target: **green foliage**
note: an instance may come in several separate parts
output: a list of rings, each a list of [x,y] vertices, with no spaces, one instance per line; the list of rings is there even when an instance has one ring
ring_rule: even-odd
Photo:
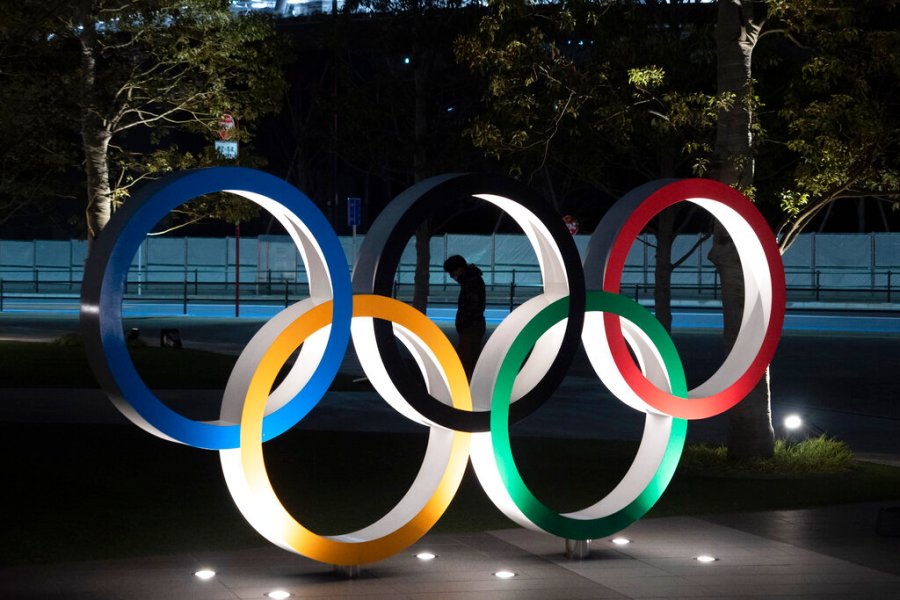
[[[783,440],[776,440],[774,456],[768,459],[755,459],[744,461],[729,461],[726,446],[696,445],[689,445],[685,448],[680,468],[688,472],[697,474],[718,475],[756,474],[763,475],[807,474],[841,473],[854,467],[854,455],[846,443],[823,435],[794,443]]]
[[[0,154],[0,224],[17,217],[26,218],[38,216],[53,221],[57,219],[58,205],[73,194],[66,177],[70,166],[80,161],[77,145],[77,124],[70,118],[75,109],[74,98],[64,84],[71,79],[71,71],[75,69],[77,61],[70,56],[58,56],[45,44],[34,43],[40,34],[38,28],[39,18],[26,19],[24,15],[12,15],[14,3],[0,3],[0,130],[3,136],[3,150]]]
[[[725,158],[734,169],[743,172],[751,159],[758,163],[755,180],[746,182],[742,191],[778,207],[783,217],[781,241],[783,249],[829,203],[846,198],[874,197],[900,207],[900,26],[897,0],[769,0],[753,3],[752,38],[743,42],[755,45],[751,78],[740,93],[718,93],[712,12],[705,6],[679,2],[566,2],[550,5],[520,0],[494,1],[476,32],[458,39],[458,58],[484,80],[483,109],[467,132],[474,145],[515,173],[530,176],[547,170],[559,189],[560,180],[575,179],[600,188],[623,168],[643,179],[680,174],[707,175],[716,164],[712,156],[720,115],[736,106],[752,116],[748,123],[754,140],[753,155]],[[576,49],[571,41],[586,41]]]
[[[687,18],[676,11],[652,10],[634,3],[573,1],[550,5],[520,0],[492,2],[477,31],[457,40],[457,57],[484,81],[481,112],[466,131],[474,145],[512,172],[531,179],[540,174],[548,189],[562,196],[585,184],[602,189],[617,188],[624,172],[646,179],[704,170],[711,148],[716,106],[730,100],[709,94],[714,55],[707,32],[712,12],[701,6]]]
[[[230,11],[228,0],[141,0],[124,4],[107,0],[52,4],[30,0],[4,4],[0,11],[0,44],[9,50],[3,57],[3,92],[22,99],[18,119],[25,122],[23,137],[42,140],[48,147],[38,148],[37,156],[49,161],[60,147],[64,156],[77,156],[80,144],[89,181],[88,198],[113,203],[126,200],[133,185],[170,171],[222,162],[209,148],[216,137],[218,116],[227,112],[239,119],[238,140],[246,143],[252,135],[252,123],[261,116],[279,109],[284,90],[282,71],[283,47],[275,36],[271,19],[259,15],[237,16]],[[24,164],[17,172],[34,179],[35,165]],[[53,79],[55,86],[47,86],[45,79]]]
[[[861,1],[839,0],[788,2],[770,0],[771,16],[782,24],[784,34],[799,47],[799,59],[791,66],[794,74],[784,94],[784,104],[775,116],[785,122],[777,128],[784,131],[783,146],[792,154],[782,159],[792,166],[789,176],[777,193],[785,217],[780,229],[782,247],[786,248],[820,211],[831,203],[842,199],[871,197],[897,205],[900,200],[900,56],[896,49],[900,46],[898,3],[894,1]]]
[[[648,66],[650,67],[628,69],[628,83],[638,88],[643,88],[648,90],[661,88],[665,81],[665,70],[657,66]]]
[[[597,15],[576,14],[577,6],[536,5],[520,0],[502,0],[491,5],[491,12],[483,17],[475,34],[460,37],[456,43],[456,53],[459,60],[484,80],[484,110],[473,122],[467,132],[474,145],[495,159],[501,160],[510,172],[532,174],[557,158],[550,155],[551,145],[555,154],[589,132],[593,137],[616,136],[615,123],[621,112],[614,91],[610,86],[608,65],[587,51],[577,55],[559,46],[559,39],[576,34],[575,29],[587,20],[595,21]],[[591,155],[582,155],[586,160],[579,166],[583,175],[590,171]]]

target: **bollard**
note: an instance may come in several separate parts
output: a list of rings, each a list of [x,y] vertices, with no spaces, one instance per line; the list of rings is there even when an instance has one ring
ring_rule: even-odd
[[[567,559],[574,560],[580,560],[586,558],[590,555],[590,540],[575,540],[565,539],[565,555]]]
[[[345,579],[355,579],[359,578],[361,570],[359,565],[334,565],[333,570],[336,575]]]

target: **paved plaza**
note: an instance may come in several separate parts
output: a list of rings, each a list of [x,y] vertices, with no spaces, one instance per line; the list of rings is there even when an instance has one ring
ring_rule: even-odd
[[[900,599],[900,537],[895,529],[884,529],[884,515],[898,518],[899,502],[886,502],[794,510],[642,519],[619,534],[631,543],[618,546],[609,539],[592,540],[584,556],[566,556],[566,540],[517,528],[467,534],[428,534],[414,546],[386,560],[362,567],[355,577],[264,543],[252,549],[44,565],[0,566],[0,599],[137,600],[166,598],[215,599],[261,599],[274,590],[288,592],[292,598],[438,599],[507,598],[573,599],[584,598],[773,598]],[[131,427],[98,390],[2,390],[0,422],[108,423]],[[849,439],[864,459],[900,466],[896,414],[879,414],[806,406],[819,423]],[[557,394],[575,403],[548,410],[530,434],[566,430],[575,435],[583,434],[571,426],[572,414],[579,414],[578,425],[598,436],[633,438],[624,410],[614,406],[586,411],[582,401],[590,379],[578,373],[568,378]],[[333,429],[361,428],[395,430],[404,427],[388,407],[379,412],[367,393],[337,393],[328,398],[329,406],[317,427]],[[722,421],[691,424],[696,436],[713,440],[722,436]],[[4,333],[25,340],[34,323],[4,321]],[[216,406],[220,391],[181,391],[193,401]],[[878,354],[889,362],[896,336],[881,338]],[[39,328],[41,338],[65,330],[66,324]],[[204,581],[193,575],[202,568],[216,571],[215,577]],[[425,562],[414,555],[427,551],[437,556]],[[212,340],[211,346],[229,346],[230,340]],[[515,574],[506,580],[495,575],[503,570]],[[703,555],[717,559],[706,564],[696,559]]]
[[[0,592],[5,599],[152,600],[163,598],[202,600],[261,599],[274,590],[287,592],[294,598],[420,599],[622,599],[705,598],[725,600],[743,598],[787,599],[791,598],[880,599],[900,598],[900,537],[877,536],[874,528],[882,503],[817,509],[641,520],[619,534],[632,542],[621,547],[606,539],[591,541],[589,554],[583,558],[566,558],[564,541],[545,534],[518,529],[480,533],[427,535],[411,548],[384,561],[363,567],[354,579],[331,568],[267,545],[250,550],[0,569]],[[193,574],[201,569],[215,570],[216,576],[204,582]],[[437,556],[426,563],[414,555],[427,551]],[[495,575],[504,570],[516,575],[506,580]],[[695,557],[712,556],[717,560],[702,564]]]

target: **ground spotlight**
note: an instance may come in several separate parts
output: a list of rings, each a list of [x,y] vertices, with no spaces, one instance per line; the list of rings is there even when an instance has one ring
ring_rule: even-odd
[[[438,556],[430,552],[420,552],[415,555],[416,558],[422,561],[430,561],[436,558]]]
[[[711,563],[717,561],[718,559],[712,556],[708,555],[700,555],[696,557],[695,556],[695,560],[702,563]]]
[[[623,537],[616,537],[611,540],[612,543],[616,545],[622,546],[627,545],[631,543],[631,540],[627,538]]]
[[[208,569],[202,569],[195,572],[194,575],[198,578],[202,580],[207,580],[211,579],[216,575],[215,571]]]
[[[506,570],[501,570],[494,573],[494,576],[501,579],[509,579],[515,577],[516,573]]]
[[[290,597],[292,595],[288,592],[283,590],[276,590],[266,594],[267,597],[273,600],[284,600]]]
[[[782,425],[785,437],[791,441],[799,441],[805,439],[824,435],[825,431],[819,427],[806,415],[799,413],[789,413],[782,419]]]
[[[786,416],[783,422],[784,427],[789,431],[795,431],[803,426],[803,419],[799,415],[795,414],[791,414]]]

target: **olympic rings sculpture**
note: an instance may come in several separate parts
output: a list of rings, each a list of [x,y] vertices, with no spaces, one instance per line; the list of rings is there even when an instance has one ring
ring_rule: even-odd
[[[520,525],[570,539],[593,539],[619,531],[644,515],[662,494],[674,474],[684,444],[688,420],[718,415],[738,403],[762,376],[776,349],[784,318],[785,291],[783,265],[770,230],[752,204],[732,188],[707,180],[654,181],[631,191],[612,208],[591,237],[583,266],[565,224],[530,190],[505,178],[462,174],[438,176],[415,185],[396,198],[369,228],[352,279],[336,235],[312,201],[286,182],[258,171],[231,166],[173,174],[145,188],[114,215],[93,249],[86,265],[81,304],[82,329],[91,366],[114,405],[135,424],[164,439],[219,452],[226,483],[238,508],[259,533],[278,546],[319,561],[339,565],[358,565],[381,560],[411,545],[434,525],[455,495],[470,458],[483,489],[502,512]],[[218,422],[196,422],[169,409],[143,383],[127,353],[122,324],[122,301],[128,268],[143,237],[171,209],[196,197],[223,190],[257,202],[283,224],[296,245],[309,277],[310,297],[282,310],[259,330],[238,358],[226,387]],[[261,445],[298,423],[325,395],[352,337],[361,365],[377,392],[398,412],[431,430],[421,468],[406,494],[383,518],[360,530],[337,536],[320,536],[297,522],[281,504],[268,478]],[[513,310],[488,339],[469,383],[449,339],[424,314],[390,297],[395,272],[408,238],[436,203],[475,196],[498,206],[516,220],[535,250],[542,274],[543,292]],[[744,314],[737,341],[717,373],[690,391],[676,350],[666,331],[647,310],[619,293],[627,253],[642,228],[664,207],[689,201],[711,212],[734,240],[744,269]],[[562,380],[580,342],[601,380],[617,398],[646,415],[644,434],[633,463],[619,484],[597,503],[574,513],[557,514],[537,500],[520,476],[510,446],[509,425],[542,407]],[[397,346],[397,340],[412,354],[421,375],[410,378]],[[299,347],[300,353],[284,380],[273,390],[277,374]]]

